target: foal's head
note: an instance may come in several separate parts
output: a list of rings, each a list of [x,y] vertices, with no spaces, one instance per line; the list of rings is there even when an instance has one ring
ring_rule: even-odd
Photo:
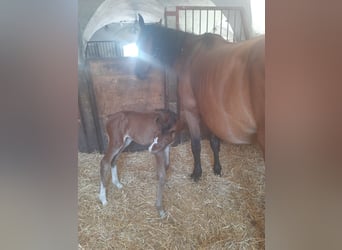
[[[163,109],[162,109],[155,110],[156,114],[157,114],[156,123],[159,129],[159,133],[155,139],[155,141],[151,147],[150,152],[155,153],[165,149],[168,146],[175,140],[176,134],[176,129],[177,115],[173,112],[169,110]]]
[[[177,115],[173,111],[166,109],[156,109],[155,111],[157,114],[156,122],[159,128],[160,128],[161,134],[167,133],[176,123],[177,119]]]

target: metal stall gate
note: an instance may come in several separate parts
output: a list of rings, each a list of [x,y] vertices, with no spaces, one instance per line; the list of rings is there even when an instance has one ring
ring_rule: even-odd
[[[196,34],[213,33],[220,35],[225,39],[231,42],[236,42],[249,39],[250,37],[250,30],[246,21],[245,10],[241,7],[221,7],[187,6],[177,6],[175,7],[169,7],[165,9],[165,25],[170,28],[177,29],[187,32]]]

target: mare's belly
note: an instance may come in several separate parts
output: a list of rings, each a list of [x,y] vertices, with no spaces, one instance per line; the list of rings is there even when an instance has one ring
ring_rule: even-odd
[[[252,112],[248,105],[244,102],[242,98],[236,98],[237,94],[235,97],[231,96],[223,99],[217,98],[211,98],[206,100],[205,105],[200,105],[200,111],[202,119],[207,126],[210,130],[212,132],[221,139],[228,142],[236,144],[247,144],[252,143],[252,141],[256,132],[256,125],[253,113]]]

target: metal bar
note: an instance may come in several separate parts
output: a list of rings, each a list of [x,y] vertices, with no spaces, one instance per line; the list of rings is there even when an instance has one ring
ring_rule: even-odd
[[[215,33],[216,29],[216,24],[215,20],[216,16],[216,10],[214,10],[214,22],[213,33]]]
[[[242,29],[242,25],[241,18],[242,20],[241,13],[242,12],[238,12],[240,13],[239,18],[240,16],[239,21],[239,28],[240,26],[239,33],[239,41],[241,41],[241,35],[242,31],[241,33]]]
[[[96,43],[96,53],[97,53],[96,57],[99,58],[101,54],[100,49],[101,51],[100,44],[99,42],[97,45]]]
[[[209,10],[207,10],[207,21],[206,28],[206,32],[208,32],[208,28],[209,18],[208,13],[209,15]]]
[[[185,26],[184,31],[186,31],[187,25],[187,10],[184,10],[185,14]]]
[[[109,57],[114,57],[113,52],[113,45],[110,41],[108,44],[108,51]]]
[[[230,21],[230,10],[228,10],[227,15],[227,40],[229,40],[229,35]]]
[[[168,27],[167,22],[167,18],[169,13],[166,9],[166,6],[164,9],[164,15],[165,25],[164,23],[165,27]]]
[[[100,55],[102,58],[104,54],[103,51],[103,43],[98,44],[100,45]]]
[[[88,42],[86,46],[85,54],[86,60],[88,57],[89,49],[89,45]]]
[[[230,9],[231,10],[240,10],[244,8],[240,7],[228,7],[212,6],[175,6],[180,10],[193,10],[191,9],[198,10],[222,10],[220,9],[226,10]],[[171,12],[173,11],[169,11],[167,12]]]
[[[192,33],[194,33],[194,10],[192,10]]]
[[[176,29],[179,30],[179,11],[180,7],[177,6],[176,9]]]
[[[200,9],[199,14],[200,12],[199,22],[200,26],[199,24],[199,34],[201,34],[201,25],[202,27],[201,22],[201,15],[202,11]]]
[[[233,27],[234,34],[233,32],[234,36],[233,34],[233,40],[235,43],[236,39],[236,11],[234,11],[234,29]]]
[[[220,34],[222,37],[222,28],[223,16],[223,12],[221,9],[221,15],[220,28]]]

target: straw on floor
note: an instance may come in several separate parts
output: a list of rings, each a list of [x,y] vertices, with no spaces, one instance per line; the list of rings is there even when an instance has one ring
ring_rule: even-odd
[[[222,168],[222,177],[215,176],[212,169],[213,159],[211,150],[208,141],[202,139],[202,150],[201,155],[203,174],[198,184],[189,179],[193,168],[193,160],[189,141],[170,149],[170,166],[163,198],[163,203],[168,216],[164,219],[160,218],[155,207],[156,189],[157,181],[154,156],[147,151],[131,153],[123,153],[118,160],[118,172],[120,180],[124,187],[120,191],[111,184],[107,194],[108,205],[103,207],[98,199],[100,175],[99,170],[99,164],[103,155],[79,153],[79,171],[78,190],[79,222],[78,230],[79,238],[79,249],[265,249],[264,219],[265,199],[265,168],[262,156],[258,147],[251,145],[221,145],[220,157]]]

